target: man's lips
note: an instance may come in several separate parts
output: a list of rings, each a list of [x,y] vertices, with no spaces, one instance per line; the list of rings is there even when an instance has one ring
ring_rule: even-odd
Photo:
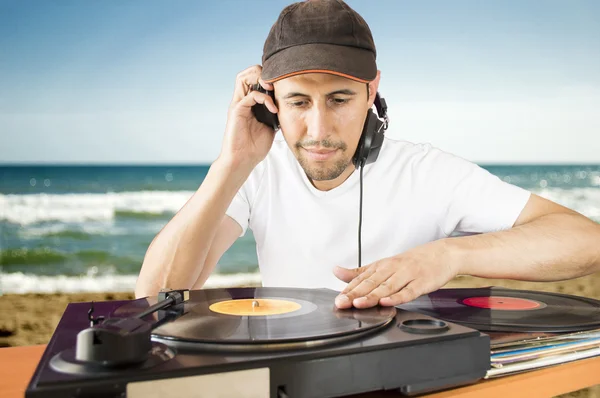
[[[330,158],[336,153],[337,149],[331,149],[311,148],[303,148],[311,159],[321,161],[326,160]]]

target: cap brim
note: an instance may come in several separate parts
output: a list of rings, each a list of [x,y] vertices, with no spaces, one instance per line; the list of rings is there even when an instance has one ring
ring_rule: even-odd
[[[360,48],[318,43],[313,43],[294,46],[280,51],[264,61],[261,78],[268,84],[295,75],[309,73],[329,73],[357,81],[367,83],[375,79],[377,72],[375,57],[373,52]]]

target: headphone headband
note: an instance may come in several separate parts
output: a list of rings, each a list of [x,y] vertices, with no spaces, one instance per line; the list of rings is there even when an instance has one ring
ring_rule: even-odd
[[[389,119],[387,113],[387,105],[385,99],[380,96],[379,92],[377,92],[376,95],[374,102],[379,118],[384,120],[383,129],[387,130],[389,123]]]

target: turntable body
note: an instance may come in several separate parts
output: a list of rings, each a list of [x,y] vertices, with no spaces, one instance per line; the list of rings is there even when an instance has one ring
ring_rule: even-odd
[[[78,333],[89,326],[87,315],[90,303],[69,304],[34,374],[26,393],[27,397],[101,396],[156,397],[181,396],[334,397],[380,390],[396,390],[408,395],[442,389],[475,382],[484,377],[490,366],[490,341],[488,336],[472,329],[414,312],[392,308],[378,308],[367,310],[334,310],[333,299],[337,293],[329,290],[248,288],[244,289],[212,289],[193,291],[180,316],[159,326],[152,334],[154,362],[149,359],[144,363],[103,369],[79,364],[73,358],[73,349]],[[277,311],[272,315],[247,315],[248,306],[244,306],[245,315],[239,316],[211,311],[210,305],[229,300],[251,300],[251,306],[258,307],[267,300],[284,300],[285,311],[274,301]],[[153,304],[152,298],[127,302],[95,302],[95,313],[111,318],[126,317],[137,310],[146,308]]]

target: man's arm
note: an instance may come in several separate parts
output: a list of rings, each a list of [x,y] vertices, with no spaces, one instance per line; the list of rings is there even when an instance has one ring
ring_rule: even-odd
[[[411,301],[422,295],[438,289],[460,273],[487,278],[500,278],[539,281],[553,281],[574,278],[600,271],[600,225],[573,211],[533,194],[511,229],[477,235],[441,239],[418,246],[401,254],[380,260],[359,269],[347,269],[338,267],[333,271],[338,278],[349,283],[336,299],[336,305],[340,308],[356,307],[365,308],[379,304],[385,306],[397,305]]]
[[[192,289],[198,289],[202,288],[204,284],[214,269],[216,265],[222,256],[232,245],[242,233],[242,227],[232,218],[228,216],[225,216],[222,221],[220,226],[214,238],[206,258],[202,269],[198,278],[192,287]]]
[[[534,281],[554,281],[574,278],[600,271],[600,225],[578,213],[532,193],[529,200],[512,228],[508,230],[477,235],[445,239],[449,257],[454,264],[458,274],[464,274],[487,278],[516,279]]]
[[[227,124],[220,156],[211,166],[206,177],[197,191],[185,205],[159,233],[148,248],[135,289],[136,298],[156,294],[162,288],[184,288],[201,287],[223,253],[241,233],[241,227],[234,221],[225,215],[235,196],[256,166],[266,157],[272,145],[275,133],[272,128],[260,122],[253,116],[252,107],[257,104],[264,104],[272,113],[279,111],[270,95],[249,89],[258,82],[267,90],[273,90],[273,85],[264,83],[260,78],[262,68],[257,65],[240,72],[236,78],[235,91],[228,113]]]
[[[190,288],[204,283],[220,256],[235,240],[241,232],[241,226],[224,214],[233,198],[248,177],[247,169],[236,167],[232,162],[217,160],[212,164],[206,177],[201,186],[185,205],[161,231],[151,243],[146,253],[135,290],[136,297],[143,297],[157,294],[161,288]],[[212,262],[206,262],[208,256]],[[214,240],[215,248],[211,249]]]

